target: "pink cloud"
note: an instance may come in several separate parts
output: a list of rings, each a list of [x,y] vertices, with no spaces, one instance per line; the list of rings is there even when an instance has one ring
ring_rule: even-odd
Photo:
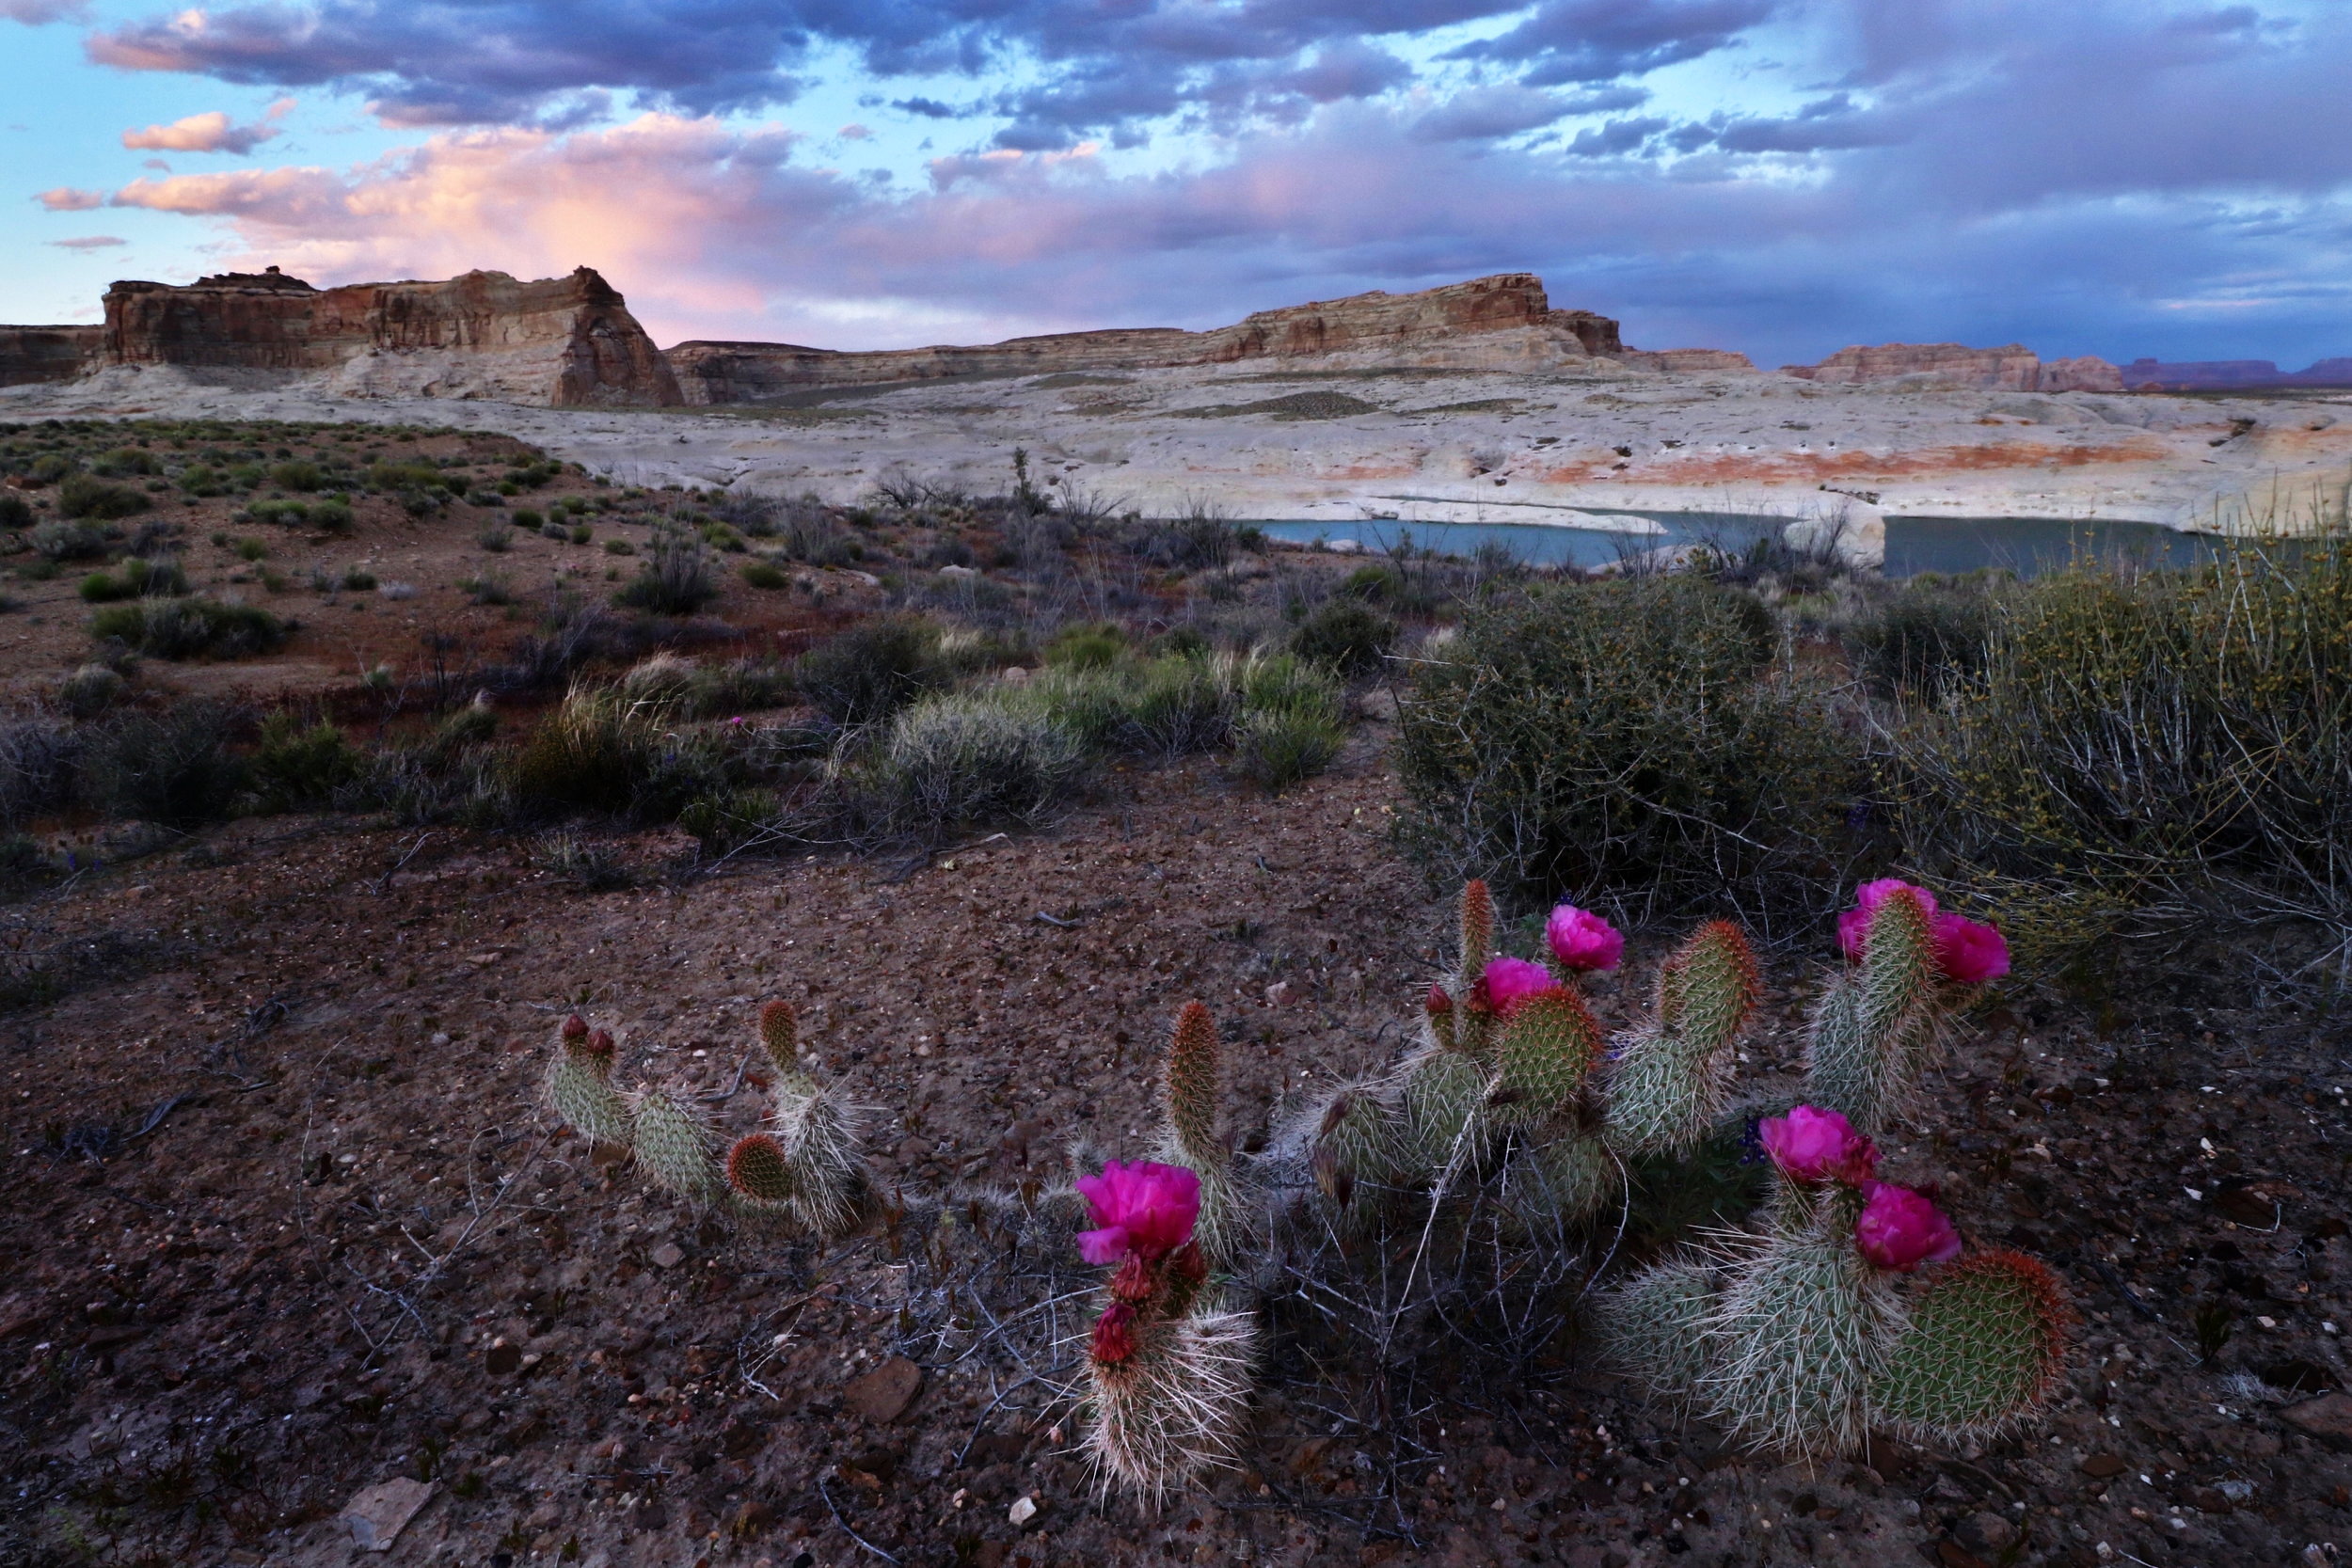
[[[214,111],[189,116],[169,124],[151,124],[142,130],[125,130],[120,140],[125,149],[189,152],[226,151],[241,155],[249,154],[258,144],[281,134],[276,123],[295,105],[293,99],[282,99],[271,104],[261,120],[246,125],[235,125],[225,111]]]
[[[68,187],[58,187],[40,193],[36,198],[49,212],[74,212],[93,210],[105,204],[107,198],[103,192],[83,190]]]

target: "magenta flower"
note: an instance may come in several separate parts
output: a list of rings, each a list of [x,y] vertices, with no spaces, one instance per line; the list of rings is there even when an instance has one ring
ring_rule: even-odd
[[[1080,1178],[1073,1185],[1086,1197],[1101,1228],[1080,1233],[1074,1238],[1082,1257],[1092,1265],[1111,1266],[1132,1257],[1152,1264],[1189,1242],[1200,1210],[1200,1181],[1197,1173],[1185,1167],[1138,1162],[1125,1165],[1112,1160],[1098,1178]]]
[[[1490,959],[1484,972],[1481,984],[1487,1005],[1499,1018],[1508,1018],[1520,1006],[1539,992],[1554,988],[1556,983],[1546,966],[1527,960],[1505,957]]]
[[[1784,1117],[1764,1118],[1757,1123],[1758,1141],[1781,1171],[1792,1180],[1813,1183],[1834,1180],[1859,1187],[1872,1180],[1878,1156],[1870,1138],[1856,1133],[1844,1115],[1800,1103]]]
[[[1602,917],[1565,903],[1553,909],[1546,924],[1546,937],[1552,955],[1564,968],[1573,971],[1604,971],[1616,968],[1622,959],[1624,937]]]
[[[1841,951],[1848,959],[1858,961],[1862,957],[1869,925],[1877,911],[1888,896],[1899,891],[1914,895],[1931,922],[1937,914],[1937,902],[1932,893],[1891,877],[1861,884],[1856,889],[1856,906],[1838,916],[1838,939]]]
[[[1923,1194],[1887,1183],[1872,1182],[1865,1189],[1866,1202],[1854,1227],[1858,1249],[1877,1266],[1907,1274],[1926,1262],[1943,1262],[1960,1255],[1963,1242],[1947,1217]]]
[[[1939,966],[1947,978],[1963,985],[1982,984],[2009,974],[2010,965],[2006,940],[1995,927],[1949,913],[1934,915],[1931,927]]]

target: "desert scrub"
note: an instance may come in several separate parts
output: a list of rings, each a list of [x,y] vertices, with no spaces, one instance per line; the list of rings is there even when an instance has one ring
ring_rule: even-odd
[[[1841,637],[1860,672],[1883,691],[1931,695],[1946,679],[1976,675],[1983,667],[1985,642],[1993,617],[1994,583],[1987,572],[1950,578],[1935,573],[1920,573],[1851,620]]]
[[[1354,679],[1377,671],[1399,633],[1397,622],[1358,597],[1344,594],[1327,600],[1303,621],[1291,638],[1290,650],[1301,657],[1328,667],[1345,678]]]
[[[928,697],[899,711],[875,752],[858,766],[850,790],[862,815],[884,836],[936,840],[957,826],[1003,821],[1034,824],[1065,797],[1086,772],[1085,748],[1068,731],[1033,706],[996,693],[953,693]]]
[[[147,510],[151,503],[146,493],[130,485],[109,483],[90,475],[72,475],[59,484],[58,502],[60,513],[67,518],[113,519],[126,517]]]
[[[739,570],[739,576],[748,586],[764,591],[772,591],[789,588],[791,580],[788,573],[771,562],[764,560],[754,560],[743,564]]]
[[[1398,761],[1407,799],[1399,826],[1404,847],[1439,876],[1484,870],[1516,892],[1589,899],[1605,894],[1660,911],[1724,899],[1759,918],[1819,904],[1824,866],[1842,868],[1868,846],[1849,823],[1862,816],[1870,784],[1861,745],[1843,729],[1829,689],[1782,664],[1771,614],[1751,595],[1693,576],[1539,587],[1500,597],[1466,615],[1459,635],[1425,651],[1401,701]]]
[[[143,599],[103,609],[91,617],[89,631],[100,641],[115,641],[137,654],[168,659],[182,659],[204,656],[233,658],[274,650],[284,643],[292,628],[289,624],[260,608],[197,597]]]
[[[835,724],[857,725],[883,719],[918,697],[946,684],[951,673],[940,655],[940,632],[933,624],[910,617],[878,617],[856,624],[803,653],[793,666],[793,679],[802,695]]]
[[[525,812],[581,810],[618,812],[627,810],[653,768],[664,740],[660,706],[634,701],[614,689],[576,685],[560,705],[541,719],[512,761],[511,781],[516,801]]]
[[[113,541],[120,532],[86,521],[49,520],[36,525],[27,536],[27,542],[41,560],[49,563],[100,559],[107,554]]]
[[[223,817],[246,784],[248,770],[229,744],[239,724],[237,712],[217,703],[183,702],[157,714],[127,713],[97,729],[85,752],[81,788],[87,800],[115,816],[183,828]]]
[[[367,756],[348,742],[340,728],[324,719],[306,727],[294,715],[280,710],[265,719],[249,763],[254,788],[265,810],[281,810],[330,800],[337,790],[361,777],[367,769]]]
[[[1954,677],[1941,701],[1917,707],[1897,736],[1893,761],[1907,847],[1920,864],[2004,914],[2028,958],[2056,967],[2086,953],[2118,927],[2182,931],[2293,919],[2313,921],[2352,942],[2352,539],[2333,538],[2287,544],[2232,543],[2215,563],[2191,570],[2134,574],[2085,568],[2046,575],[1993,597],[1980,672]]]
[[[178,558],[164,557],[151,561],[135,556],[123,562],[116,573],[92,573],[79,585],[79,596],[87,603],[100,604],[144,596],[179,596],[192,590]]]
[[[612,596],[615,605],[667,616],[690,615],[718,596],[720,592],[706,547],[692,535],[667,530],[658,531],[648,543],[648,558],[636,576]]]

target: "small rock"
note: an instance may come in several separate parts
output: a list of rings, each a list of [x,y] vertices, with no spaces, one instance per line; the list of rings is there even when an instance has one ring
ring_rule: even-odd
[[[388,1552],[400,1533],[430,1498],[435,1489],[431,1484],[405,1478],[398,1478],[363,1489],[354,1496],[338,1519],[348,1531],[355,1547],[362,1551]]]
[[[501,1377],[511,1376],[520,1369],[523,1354],[518,1346],[501,1338],[495,1342],[485,1354],[485,1368],[491,1375]]]
[[[674,1243],[665,1242],[651,1252],[648,1258],[655,1265],[665,1270],[677,1266],[686,1258],[683,1250]]]
[[[1013,1502],[1008,1513],[1009,1521],[1015,1527],[1025,1527],[1040,1513],[1039,1506],[1032,1497],[1025,1495]]]
[[[1265,1001],[1271,1006],[1279,1006],[1288,1005],[1296,995],[1295,989],[1288,980],[1275,982],[1264,990]]]
[[[1010,685],[1019,685],[1026,683],[1031,677],[1031,672],[1025,668],[1018,666],[1009,666],[1002,671],[999,678],[1003,683]]]
[[[1970,1551],[1981,1557],[1997,1558],[2018,1540],[2018,1529],[2011,1521],[1987,1509],[1974,1513],[1962,1520],[1954,1528],[1955,1538]]]
[[[859,1414],[881,1424],[895,1421],[907,1411],[921,1390],[924,1377],[921,1369],[905,1357],[894,1356],[848,1384],[844,1393],[852,1408]]]
[[[2078,1468],[2082,1474],[2099,1480],[2107,1480],[2122,1473],[2127,1467],[2123,1460],[2110,1453],[2100,1452],[2089,1455],[2079,1464]]]
[[[2220,1514],[2232,1512],[2233,1506],[2230,1498],[2217,1487],[2198,1486],[2187,1489],[2185,1500],[2192,1507],[2204,1513]]]
[[[2285,1408],[2280,1412],[2280,1418],[2289,1425],[2333,1447],[2352,1446],[2352,1395],[2335,1392]]]

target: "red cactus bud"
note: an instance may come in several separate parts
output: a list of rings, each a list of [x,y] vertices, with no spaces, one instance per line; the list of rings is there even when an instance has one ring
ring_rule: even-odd
[[[1432,1015],[1445,1015],[1453,1010],[1453,1000],[1441,984],[1432,983],[1425,1003],[1425,1010]]]
[[[1142,1303],[1152,1294],[1155,1285],[1150,1267],[1140,1256],[1131,1254],[1120,1265],[1110,1282],[1109,1291],[1115,1299],[1129,1303]]]
[[[609,1060],[615,1055],[616,1046],[612,1037],[605,1030],[598,1028],[589,1035],[584,1049],[590,1054]]]
[[[1168,1261],[1168,1270],[1172,1278],[1184,1285],[1194,1287],[1205,1282],[1209,1273],[1205,1258],[1197,1243],[1187,1243],[1184,1246],[1172,1255]]]
[[[566,1041],[575,1041],[586,1036],[589,1032],[589,1027],[585,1021],[578,1014],[567,1016],[561,1027],[561,1037]]]
[[[1136,1314],[1134,1308],[1123,1301],[1114,1301],[1103,1313],[1094,1328],[1089,1350],[1091,1357],[1098,1364],[1114,1367],[1122,1365],[1136,1355],[1136,1346],[1131,1325]]]
[[[797,1053],[797,1016],[790,1003],[775,998],[761,1006],[758,1021],[761,1040],[771,1057],[781,1063],[791,1062]]]

